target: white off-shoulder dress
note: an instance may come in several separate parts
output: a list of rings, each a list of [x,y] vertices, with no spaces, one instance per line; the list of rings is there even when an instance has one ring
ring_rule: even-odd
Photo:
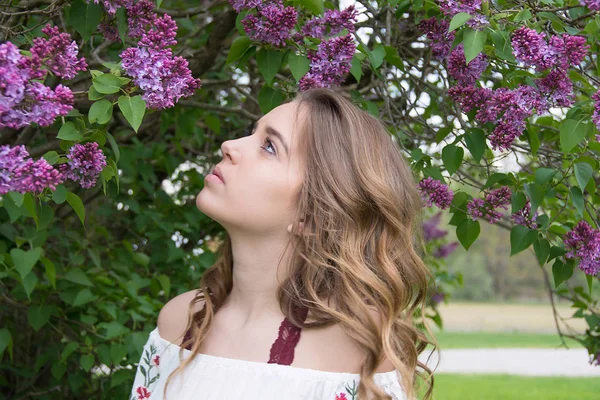
[[[271,350],[271,357],[268,362],[259,362],[220,357],[199,353],[188,366],[174,375],[167,388],[166,400],[363,400],[358,398],[357,392],[360,374],[323,371],[290,366],[293,356],[293,350],[299,338],[300,329],[292,325],[286,318],[280,326],[279,335]],[[180,347],[161,337],[157,326],[149,335],[147,342],[144,346],[131,391],[130,400],[163,400],[163,390],[167,377],[180,364],[179,357]],[[395,400],[407,400],[406,394],[400,385],[399,372],[395,371],[374,374],[374,382]],[[184,360],[192,355],[189,348],[183,350]]]

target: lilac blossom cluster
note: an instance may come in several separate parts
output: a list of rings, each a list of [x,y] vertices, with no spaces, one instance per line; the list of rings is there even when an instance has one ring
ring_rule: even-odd
[[[462,12],[470,14],[472,18],[465,23],[470,27],[476,30],[480,30],[489,24],[489,22],[485,16],[480,13],[482,0],[438,0],[441,12],[448,18],[451,19],[457,14]]]
[[[486,195],[485,199],[477,198],[470,200],[467,204],[467,214],[474,220],[481,218],[487,219],[492,224],[498,221],[502,218],[503,214],[499,211],[497,209],[501,208],[507,210],[511,202],[511,191],[509,187],[505,186],[493,191]]]
[[[21,193],[32,192],[38,195],[44,188],[49,187],[54,191],[57,185],[64,182],[64,178],[60,172],[54,168],[43,158],[36,161],[29,158],[29,154],[23,145],[17,146],[12,148],[8,145],[0,146],[0,196],[12,191]]]
[[[433,241],[433,240],[445,237],[449,233],[445,230],[443,230],[438,227],[441,221],[442,212],[439,212],[422,224],[424,240],[427,242]],[[447,243],[442,245],[433,252],[433,256],[437,258],[444,258],[451,254],[455,250],[459,243],[455,241],[456,242]]]
[[[431,297],[431,300],[434,305],[436,305],[440,303],[446,299],[446,295],[445,293],[437,292],[437,291],[433,293]]]
[[[580,0],[579,4],[583,6],[587,6],[590,10],[595,11],[600,11],[600,0]]]
[[[575,258],[579,259],[579,268],[587,275],[596,276],[600,271],[600,231],[591,227],[586,221],[583,220],[578,222],[572,230],[566,233],[563,240],[566,248],[570,251],[564,255],[567,258]]]
[[[526,66],[533,66],[539,71],[554,67],[567,69],[572,65],[577,65],[581,63],[587,54],[590,47],[586,43],[585,37],[579,36],[574,36],[564,33],[560,36],[552,36],[547,43],[544,33],[539,33],[534,29],[529,28],[525,26],[521,26],[512,33],[511,43],[515,57]]]
[[[514,223],[524,226],[530,229],[536,229],[537,227],[536,218],[537,220],[537,210],[532,217],[530,217],[531,209],[531,204],[529,199],[527,199],[525,206],[521,209],[511,215],[511,217]]]
[[[302,43],[305,37],[317,38],[321,40],[316,51],[310,50],[307,55],[310,63],[309,70],[299,81],[300,90],[316,87],[329,87],[340,84],[350,70],[352,58],[356,49],[356,45],[351,34],[355,31],[354,23],[358,13],[354,6],[350,6],[343,10],[326,10],[323,17],[315,17],[307,21],[298,32],[292,35],[292,31],[297,22],[298,14],[294,7],[284,7],[282,1],[268,2],[261,0],[230,0],[232,7],[239,12],[245,9],[255,9],[255,13],[248,14],[242,22],[247,35],[253,40],[277,47],[284,47],[289,39]],[[349,33],[343,36],[335,36],[345,29]]]
[[[249,14],[242,20],[242,24],[249,38],[256,41],[267,43],[277,47],[284,47],[287,40],[291,38],[291,32],[297,21],[298,14],[296,8],[292,6],[285,6],[280,2],[269,2],[260,5],[255,14]]]
[[[430,177],[428,177],[418,182],[418,188],[420,192],[422,200],[427,207],[431,207],[434,202],[439,209],[447,209],[450,205],[453,199],[454,195],[453,191],[445,184]]]
[[[177,44],[176,38],[177,24],[169,15],[165,14],[162,18],[154,16],[150,29],[142,34],[137,47],[131,47],[121,53],[122,66],[127,75],[131,76],[134,82],[144,92],[142,96],[149,108],[160,109],[171,107],[182,97],[187,97],[193,94],[195,90],[201,86],[201,80],[192,77],[187,61],[182,57],[173,55],[172,50],[168,47]],[[140,15],[144,15],[144,25],[151,19],[140,5]],[[143,25],[135,25],[135,28],[142,29]],[[142,24],[141,19],[136,22]],[[150,6],[146,5],[145,11]]]
[[[301,90],[317,87],[329,87],[341,83],[344,76],[350,71],[352,58],[356,48],[353,38],[349,35],[330,38],[325,40],[320,43],[316,52],[310,50],[308,56],[310,63],[310,70],[299,80],[299,86]]]
[[[600,366],[600,352],[599,350],[596,354],[591,356],[589,361],[590,365],[595,366]]]
[[[36,80],[42,79],[50,72],[58,76],[69,79],[74,77],[77,71],[84,70],[88,66],[83,58],[77,59],[78,50],[75,43],[68,34],[58,32],[58,28],[53,28],[47,25],[41,30],[50,38],[38,38],[34,39],[30,57],[23,56],[15,45],[10,42],[0,43],[0,129],[6,127],[18,129],[36,122],[40,126],[48,126],[52,124],[57,116],[64,116],[72,109],[74,100],[72,91],[66,86],[59,84],[53,89]]]
[[[65,179],[69,179],[80,183],[81,188],[90,188],[95,186],[98,177],[106,165],[106,158],[96,142],[90,142],[83,144],[76,144],[72,146],[66,156],[69,161],[59,166],[60,172],[64,175]]]
[[[439,20],[435,17],[431,17],[428,19],[424,19],[419,22],[417,26],[419,30],[427,35],[427,37],[431,42],[430,46],[433,58],[441,59],[445,59],[450,52],[452,43],[455,36],[455,32],[448,32],[449,26],[449,22],[443,19]]]
[[[0,147],[0,196],[12,191],[22,193],[31,192],[39,195],[46,187],[56,191],[56,186],[63,183],[68,179],[79,182],[82,188],[89,188],[95,185],[98,177],[106,165],[106,158],[96,142],[89,142],[84,145],[76,144],[71,147],[67,155],[68,162],[60,165],[56,169],[43,158],[36,160],[31,159],[24,145],[12,147],[5,145]]]
[[[459,85],[470,86],[474,85],[488,65],[487,56],[483,53],[478,54],[467,66],[464,52],[464,45],[461,43],[452,51],[448,58],[447,65],[448,74],[455,79]]]
[[[127,31],[129,37],[136,38],[141,37],[150,27],[154,25],[157,16],[154,10],[154,3],[149,0],[142,0],[135,3],[125,5],[127,18],[128,32]],[[105,20],[101,22],[98,28],[106,40],[111,41],[120,41],[116,15],[110,13]]]
[[[592,96],[593,101],[594,99],[594,110],[592,116],[592,121],[600,131],[600,90],[596,91]]]
[[[359,12],[352,4],[343,10],[326,10],[323,17],[315,17],[307,21],[302,28],[300,33],[299,33],[294,37],[298,40],[302,40],[303,37],[310,37],[319,38],[330,37],[336,35],[345,29],[350,33],[355,33],[355,28],[354,24]]]
[[[118,9],[122,7],[126,7],[127,8],[132,6],[134,2],[134,0],[102,0],[102,4],[107,12],[108,13],[112,15],[114,15]],[[100,4],[100,0],[94,0],[95,5],[96,4]],[[86,3],[89,3],[89,0],[86,0]]]

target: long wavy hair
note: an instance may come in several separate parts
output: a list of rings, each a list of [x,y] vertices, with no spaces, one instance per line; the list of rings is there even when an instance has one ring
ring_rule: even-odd
[[[409,400],[415,399],[423,384],[428,384],[423,399],[431,399],[434,380],[432,370],[417,357],[431,343],[437,350],[437,343],[427,325],[425,311],[429,287],[435,286],[434,276],[419,256],[426,253],[422,232],[422,204],[412,172],[399,147],[379,120],[356,106],[340,92],[322,88],[303,91],[293,100],[309,112],[304,119],[298,147],[304,153],[306,169],[303,183],[296,195],[297,207],[291,232],[302,232],[291,236],[288,245],[293,248],[289,275],[276,291],[282,312],[295,325],[303,329],[308,329],[339,324],[367,354],[361,369],[358,398],[368,400],[367,393],[373,393],[376,399],[392,399],[374,383],[373,375],[383,357],[387,357],[397,369],[399,381]],[[217,261],[202,276],[197,294],[189,306],[187,327],[192,337],[183,343],[179,355],[181,363],[168,377],[163,393],[165,398],[168,382],[196,356],[216,313],[224,303],[232,288],[233,259],[230,239],[226,232],[217,254]],[[297,319],[293,310],[297,307],[308,307],[308,316],[304,322]],[[191,344],[192,355],[183,361],[183,349]],[[381,327],[373,319],[372,309],[377,311],[382,320]],[[195,304],[204,301],[204,307],[194,315]],[[422,330],[423,326],[430,335],[431,342]],[[334,307],[329,306],[328,299],[334,299]],[[304,226],[298,231],[300,221]]]

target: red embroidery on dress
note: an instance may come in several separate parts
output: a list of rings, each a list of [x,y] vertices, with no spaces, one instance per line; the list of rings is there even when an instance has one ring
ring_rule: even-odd
[[[286,317],[280,325],[278,337],[271,347],[269,363],[274,363],[284,365],[290,365],[293,361],[295,348],[300,338],[301,328],[294,326]],[[307,316],[308,310],[307,308],[301,308],[296,310],[296,314],[301,321],[305,320]]]

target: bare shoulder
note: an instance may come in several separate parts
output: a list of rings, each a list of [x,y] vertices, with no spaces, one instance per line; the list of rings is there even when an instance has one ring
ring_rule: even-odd
[[[159,314],[157,323],[160,336],[169,341],[178,345],[182,343],[183,338],[187,325],[188,309],[189,305],[195,297],[199,290],[195,289],[181,294],[168,301],[162,308]],[[194,312],[198,312],[202,309],[204,302],[202,301],[195,304],[195,308]]]

